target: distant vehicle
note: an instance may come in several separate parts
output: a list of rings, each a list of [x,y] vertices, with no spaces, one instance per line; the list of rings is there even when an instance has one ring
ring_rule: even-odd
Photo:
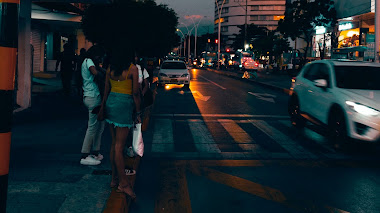
[[[288,109],[291,119],[293,125],[299,127],[305,126],[305,122],[308,121],[328,128],[329,137],[336,147],[342,148],[350,139],[356,139],[361,141],[374,142],[380,142],[380,64],[335,60],[321,60],[306,64],[296,78],[292,89],[293,93],[289,101]]]
[[[235,69],[238,70],[244,70],[242,71],[249,70],[253,70],[257,71],[259,65],[255,60],[254,53],[250,51],[238,51],[235,53],[235,57],[233,59],[233,64]]]
[[[217,60],[217,53],[215,52],[202,52],[201,55],[201,57],[199,66],[202,67],[211,67],[215,66],[215,64]]]
[[[161,65],[158,75],[158,86],[162,86],[166,84],[184,84],[184,86],[188,88],[190,84],[190,75],[187,67],[185,63],[186,62],[175,60],[165,60]]]

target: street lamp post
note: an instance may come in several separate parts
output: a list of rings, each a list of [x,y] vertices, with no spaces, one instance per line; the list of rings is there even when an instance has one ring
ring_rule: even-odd
[[[190,31],[189,29],[186,25],[182,23],[186,28],[188,32],[187,35],[189,36],[188,41],[188,64],[190,60],[190,54],[191,54],[190,50],[190,46],[191,42],[190,43],[191,33],[194,28],[194,26]]]
[[[182,34],[182,38],[184,41],[184,53],[186,48],[185,43],[185,37],[183,33],[180,29],[176,29],[176,31],[181,33]],[[182,56],[181,48],[182,44],[182,42],[181,40],[180,47],[180,55]]]
[[[204,17],[205,17],[207,16],[202,16],[196,25],[196,23],[195,23],[192,17],[193,16],[188,16],[192,21],[194,25],[195,31],[195,41],[194,54],[194,58],[198,57],[197,56],[197,30],[200,23]]]
[[[244,42],[243,46],[246,51],[247,47],[246,49],[247,44],[247,24],[248,20],[247,22],[248,12],[248,0],[246,0],[246,2],[245,6],[241,5],[239,2],[239,0],[238,0],[234,2],[237,2],[244,10],[245,8],[245,23],[244,28],[245,26],[244,37]]]
[[[220,69],[220,62],[219,64],[220,56],[220,46],[221,40],[220,42],[221,26],[221,14],[225,1],[226,0],[223,0],[222,4],[223,5],[219,6],[218,0],[215,0],[218,10],[218,58],[217,62],[218,70]]]

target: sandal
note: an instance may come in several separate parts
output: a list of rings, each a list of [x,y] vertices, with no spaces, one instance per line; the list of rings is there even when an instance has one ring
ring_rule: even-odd
[[[135,175],[136,173],[136,171],[132,169],[125,169],[125,174],[128,176]]]
[[[136,195],[133,191],[133,190],[129,185],[122,187],[120,185],[118,186],[116,191],[120,193],[124,193],[131,197],[131,198],[134,202],[136,199]]]

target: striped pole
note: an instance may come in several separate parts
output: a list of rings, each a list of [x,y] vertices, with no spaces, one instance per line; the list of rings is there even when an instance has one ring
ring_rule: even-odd
[[[0,213],[6,213],[6,207],[8,183],[9,164],[10,156],[11,134],[11,122],[13,110],[13,95],[15,74],[17,55],[18,31],[18,9],[20,0],[0,0]]]

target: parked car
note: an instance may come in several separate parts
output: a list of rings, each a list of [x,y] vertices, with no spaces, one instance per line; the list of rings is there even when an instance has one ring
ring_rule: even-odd
[[[307,64],[296,77],[292,95],[289,101],[288,109],[293,126],[303,127],[307,121],[327,127],[329,135],[329,139],[338,147],[342,148],[350,139],[369,142],[380,142],[380,65],[375,63],[356,62],[336,60],[323,60],[311,62]]]
[[[190,84],[190,74],[186,65],[183,61],[171,60],[166,60],[161,64],[158,75],[158,86],[162,86],[166,84],[184,84],[184,86],[188,88]]]

